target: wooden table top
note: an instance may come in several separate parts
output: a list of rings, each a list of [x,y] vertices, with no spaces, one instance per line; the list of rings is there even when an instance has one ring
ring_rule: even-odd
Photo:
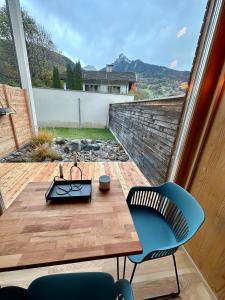
[[[99,191],[97,182],[92,182],[92,201],[84,203],[50,203],[46,206],[45,193],[50,184],[49,182],[30,182],[0,218],[0,272],[6,271],[69,263],[104,258],[122,256],[142,253],[142,249],[128,208],[123,193],[121,186],[118,180],[112,180],[110,191],[104,193]]]

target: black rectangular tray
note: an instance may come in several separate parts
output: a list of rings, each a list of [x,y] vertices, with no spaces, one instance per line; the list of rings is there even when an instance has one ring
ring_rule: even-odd
[[[53,181],[45,195],[46,201],[46,202],[50,200],[57,201],[64,201],[75,200],[73,201],[80,200],[91,200],[92,188],[92,184],[91,180],[70,180],[66,181],[56,180],[54,181]],[[76,191],[71,190],[69,193],[65,193],[64,191],[59,188],[61,188],[65,190],[70,190],[71,185],[74,186],[75,184],[80,185],[81,185],[82,188]]]

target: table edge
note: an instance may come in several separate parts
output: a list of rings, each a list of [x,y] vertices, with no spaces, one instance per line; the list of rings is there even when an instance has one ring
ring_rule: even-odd
[[[91,256],[87,258],[80,258],[68,259],[60,261],[54,261],[41,263],[37,263],[28,265],[24,265],[8,267],[5,267],[1,268],[0,266],[0,273],[12,271],[23,270],[28,269],[39,268],[44,267],[61,265],[75,263],[83,262],[88,261],[105,259],[112,258],[122,257],[132,255],[136,255],[141,254],[143,253],[143,249],[139,250],[126,252],[116,254],[118,255],[113,254],[97,256]]]

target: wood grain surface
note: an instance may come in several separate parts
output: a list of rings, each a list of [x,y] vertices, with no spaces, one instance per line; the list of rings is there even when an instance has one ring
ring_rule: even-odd
[[[8,163],[0,164],[0,188],[6,208],[10,205],[22,190],[26,186],[28,182],[42,182],[51,181],[55,175],[59,175],[59,162],[43,162],[41,163]],[[134,162],[131,161],[127,162],[86,162],[78,163],[83,172],[83,179],[87,179],[98,180],[100,175],[109,175],[112,180],[119,180],[125,197],[126,197],[129,190],[133,185],[149,185],[148,181],[137,167]],[[73,164],[70,162],[63,162],[63,169],[65,177],[68,178],[70,169]],[[73,174],[74,179],[80,179],[80,173],[75,171]]]
[[[0,120],[0,145],[1,143],[0,152],[0,157],[4,156],[8,154],[18,148],[30,142],[32,136],[32,132],[29,112],[27,104],[26,91],[18,87],[13,87],[6,85],[0,84],[0,101],[3,107],[12,107],[16,112],[15,114],[5,115],[1,115]]]
[[[161,99],[154,101],[150,100],[111,104],[109,111],[109,126],[123,146],[152,185],[157,185],[164,182],[167,178],[168,171],[171,159],[174,153],[174,147],[180,122],[184,100],[184,97],[173,97],[166,99]]]
[[[7,207],[13,202],[15,198],[29,181],[50,181],[58,172],[58,163],[21,163],[13,164],[8,163],[6,164],[0,164],[0,186],[2,189],[4,199]],[[166,257],[161,259],[142,263],[137,269],[132,286],[134,291],[135,299],[138,300],[159,295],[163,293],[168,293],[172,291],[176,288],[173,265],[171,257]],[[97,260],[38,268],[21,270],[10,272],[0,272],[0,282],[1,286],[15,285],[27,288],[31,282],[36,278],[49,274],[55,274],[69,272],[87,272],[96,271],[109,273],[116,278],[116,263],[115,258]],[[90,179],[97,180],[100,175],[105,174],[110,175],[112,179],[118,179],[122,187],[125,197],[131,185],[147,185],[148,182],[133,162],[93,162],[81,164],[85,174],[85,178]],[[181,294],[179,299],[186,300],[210,300],[214,299],[209,292],[202,279],[189,260],[186,254],[181,248],[176,253],[178,269],[181,287]],[[133,268],[133,266],[128,260],[127,265],[126,278],[129,279]],[[71,165],[70,163],[63,163],[66,174]],[[11,258],[15,260],[16,256]]]
[[[218,109],[206,142],[192,182],[190,187],[190,191],[200,202],[206,214],[206,219],[204,225],[196,236],[187,244],[186,248],[211,287],[220,300],[225,300],[225,157],[224,153],[225,145],[225,132],[224,128],[225,120],[225,91]]]
[[[13,203],[0,218],[0,271],[4,271],[65,263],[111,257],[120,256],[130,254],[141,253],[142,249],[125,200],[121,186],[118,180],[112,180],[110,191],[106,192],[101,192],[96,181],[92,183],[93,192],[91,202],[50,202],[46,205],[45,193],[50,183],[44,183],[40,182],[34,183],[29,183]]]

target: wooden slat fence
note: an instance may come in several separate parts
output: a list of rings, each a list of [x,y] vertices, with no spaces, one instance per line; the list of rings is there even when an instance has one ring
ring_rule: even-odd
[[[16,112],[15,114],[4,115],[0,115],[0,157],[6,156],[6,155],[20,147],[26,144],[31,140],[32,132],[30,118],[27,101],[26,91],[18,87],[13,87],[6,85],[0,84],[0,106],[7,107],[11,106]]]
[[[113,132],[151,184],[159,184],[165,181],[167,177],[168,170],[173,153],[184,101],[184,97],[177,97],[160,100],[155,100],[141,101],[125,103],[111,104],[109,112],[109,126],[112,131]]]

